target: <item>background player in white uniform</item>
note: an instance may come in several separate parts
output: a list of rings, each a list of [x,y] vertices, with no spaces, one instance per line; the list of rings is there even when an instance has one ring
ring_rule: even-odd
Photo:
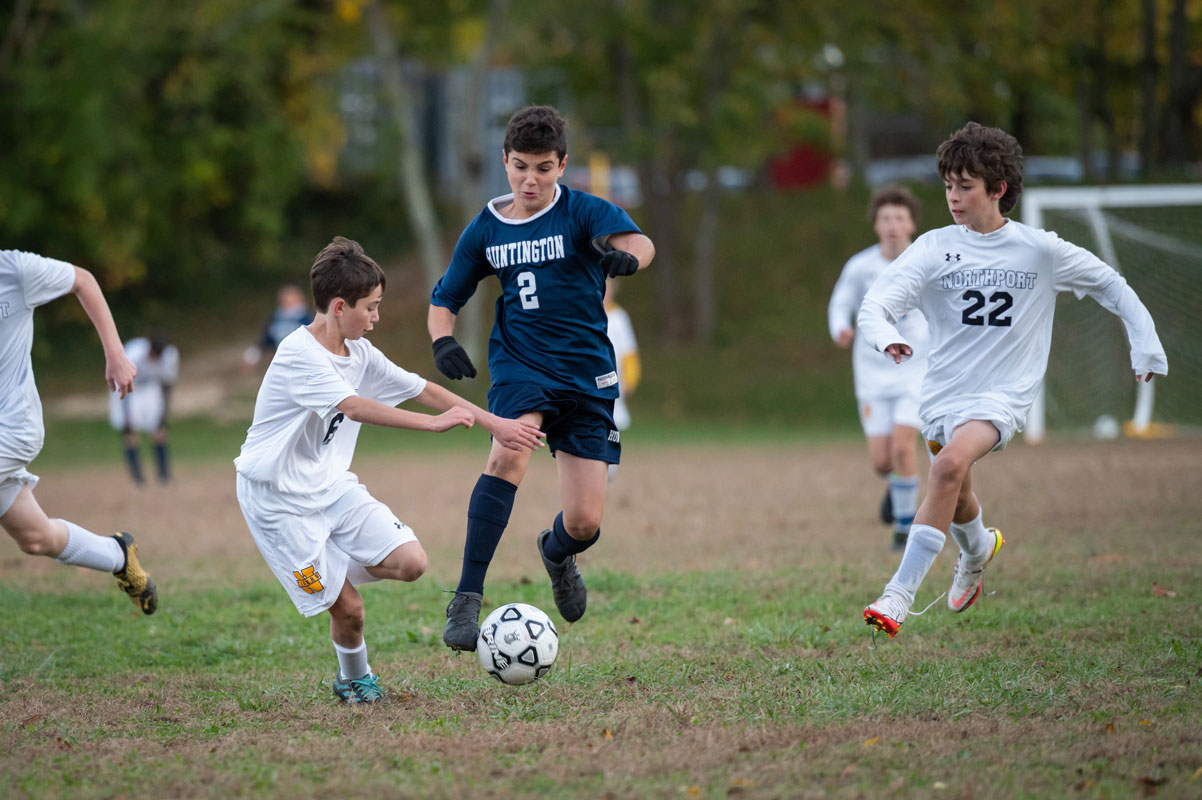
[[[113,318],[99,285],[90,272],[67,263],[19,251],[0,251],[0,421],[0,524],[26,554],[52,557],[60,562],[114,573],[120,587],[146,615],[154,612],[157,604],[156,587],[140,564],[132,536],[125,532],[102,537],[66,520],[48,518],[32,493],[39,479],[26,469],[40,451],[44,440],[42,409],[32,370],[33,310],[70,292],[76,295],[99,335],[106,357],[105,379],[111,391],[119,391],[122,397],[132,391],[137,367],[125,356]]]
[[[914,346],[917,355],[900,366],[890,364],[861,337],[856,337],[852,325],[861,303],[871,284],[910,244],[920,216],[920,206],[913,194],[902,186],[886,186],[873,193],[869,206],[869,217],[879,242],[848,259],[837,281],[828,306],[828,322],[832,340],[842,348],[852,347],[855,393],[862,427],[866,436],[873,469],[889,481],[881,507],[882,522],[894,524],[893,549],[903,549],[917,506],[919,484],[916,441],[920,426],[919,405],[922,381],[926,367],[927,323],[919,310],[911,310],[898,323],[898,328]]]
[[[386,278],[358,244],[339,236],[319,254],[310,272],[317,315],[309,326],[298,328],[279,344],[257,396],[252,424],[236,464],[238,501],[257,546],[299,611],[308,617],[329,610],[331,635],[340,665],[333,684],[335,694],[347,703],[374,702],[385,696],[369,666],[363,634],[364,604],[354,584],[384,579],[414,581],[426,570],[426,555],[413,533],[383,504],[373,498],[348,469],[362,423],[435,432],[481,423],[501,446],[524,451],[541,445],[540,433],[532,424],[497,418],[446,390],[396,366],[364,338],[377,321]],[[410,398],[443,413],[435,416],[400,410],[393,406]]]
[[[607,320],[607,335],[613,347],[617,372],[619,394],[614,403],[613,418],[618,431],[626,431],[631,423],[631,416],[626,399],[636,391],[641,378],[641,362],[634,330],[628,312],[617,303],[618,285],[615,278],[606,278],[604,304]],[[610,464],[608,471],[610,481],[616,476],[618,464]]]
[[[171,393],[178,378],[179,366],[179,353],[176,347],[168,343],[165,333],[157,332],[150,337],[139,337],[126,342],[125,353],[138,370],[134,383],[136,391],[122,398],[110,393],[109,421],[113,428],[122,433],[126,461],[134,482],[140,485],[144,482],[139,453],[141,433],[151,433],[156,459],[159,483],[167,483],[170,478],[168,450],[167,418]]]
[[[1002,217],[1014,207],[1022,188],[1022,160],[1020,144],[1005,131],[969,123],[940,146],[937,159],[954,225],[923,234],[870,289],[859,314],[859,333],[898,364],[916,351],[894,325],[910,308],[922,308],[930,326],[931,348],[920,413],[932,458],[927,496],[918,510],[901,564],[879,599],[863,611],[867,623],[893,636],[900,629],[920,584],[950,533],[960,550],[948,594],[948,608],[959,613],[969,607],[981,591],[983,570],[1005,542],[997,529],[983,527],[981,507],[972,486],[972,464],[992,450],[1001,450],[1023,425],[1047,366],[1057,293],[1072,290],[1079,298],[1087,294],[1123,321],[1131,347],[1131,365],[1137,381],[1167,374],[1167,360],[1150,315],[1123,277],[1092,254],[1049,233]]]

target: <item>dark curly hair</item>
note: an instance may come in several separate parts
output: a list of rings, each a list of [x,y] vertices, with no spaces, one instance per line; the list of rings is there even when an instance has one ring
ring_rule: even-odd
[[[936,153],[939,173],[945,180],[963,174],[983,178],[987,193],[996,192],[1004,181],[1007,188],[999,201],[999,209],[1004,215],[1013,209],[1022,193],[1023,165],[1022,148],[1013,136],[998,128],[987,127],[974,122],[969,122],[940,145]]]
[[[559,161],[562,162],[567,153],[566,136],[566,120],[552,106],[527,106],[516,112],[509,121],[506,130],[503,146],[504,153],[516,152],[532,154],[555,152]]]

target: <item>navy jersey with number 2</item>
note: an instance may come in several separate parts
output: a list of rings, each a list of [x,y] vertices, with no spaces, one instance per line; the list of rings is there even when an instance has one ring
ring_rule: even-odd
[[[570,390],[601,398],[617,398],[618,391],[613,350],[607,335],[607,319],[603,304],[605,274],[599,263],[609,235],[627,232],[641,232],[624,210],[601,198],[557,184],[552,202],[533,217],[514,221],[496,211],[514,200],[512,194],[493,199],[461,234],[448,269],[433,289],[431,303],[457,314],[486,276],[495,274],[502,286],[489,343],[489,367],[492,386],[527,383],[551,389]]]

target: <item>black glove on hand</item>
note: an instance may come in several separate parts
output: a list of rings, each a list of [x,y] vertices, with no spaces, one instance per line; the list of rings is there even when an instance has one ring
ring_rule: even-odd
[[[446,377],[453,379],[472,378],[476,377],[477,372],[466,352],[452,336],[445,336],[433,341],[433,353],[436,366]]]
[[[631,253],[619,250],[610,250],[601,259],[600,263],[609,278],[631,276],[638,270],[639,260]]]

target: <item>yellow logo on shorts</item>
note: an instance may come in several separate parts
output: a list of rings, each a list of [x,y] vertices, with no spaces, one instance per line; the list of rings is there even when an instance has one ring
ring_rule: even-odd
[[[942,448],[942,446],[937,441],[933,440],[928,440],[927,445],[929,450],[932,455],[938,455]]]
[[[865,419],[870,418],[871,414],[871,406],[869,403],[865,403],[863,408],[863,412]]]
[[[311,594],[322,591],[324,587],[320,582],[322,577],[315,569],[312,565],[303,568],[301,571],[292,571],[297,580],[297,585],[307,593]]]

